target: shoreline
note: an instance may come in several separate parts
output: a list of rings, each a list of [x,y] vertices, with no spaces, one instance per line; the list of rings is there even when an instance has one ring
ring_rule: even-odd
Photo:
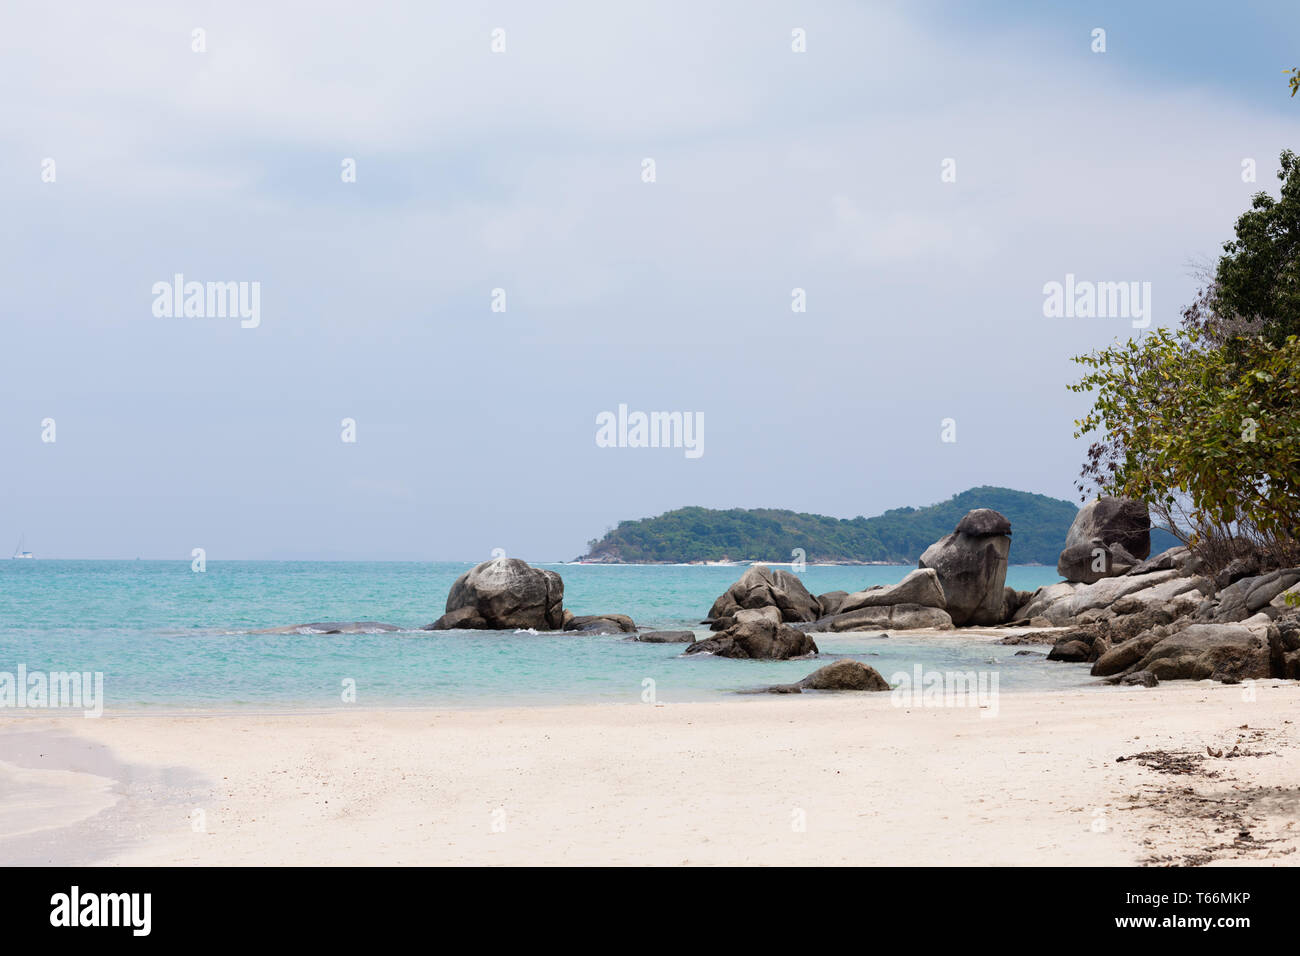
[[[1293,720],[1300,684],[1259,680],[1250,701],[1240,686],[1203,682],[1093,694],[1088,689],[1003,695],[995,718],[968,707],[893,707],[889,694],[827,694],[657,706],[630,703],[458,710],[422,708],[287,714],[153,714],[11,719],[0,715],[0,761],[12,762],[13,741],[27,741],[28,761],[45,770],[73,770],[93,752],[121,801],[95,817],[53,830],[18,862],[137,864],[692,864],[1190,865],[1244,863],[1294,866],[1300,841],[1300,732]],[[12,794],[0,793],[0,819],[16,820]],[[1192,772],[1164,773],[1157,766],[1164,759],[1186,762]],[[12,860],[13,836],[0,833],[0,851]],[[202,811],[204,830],[193,829],[194,811]]]

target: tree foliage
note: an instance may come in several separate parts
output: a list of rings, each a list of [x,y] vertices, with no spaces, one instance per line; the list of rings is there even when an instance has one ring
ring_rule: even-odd
[[[1080,488],[1147,500],[1181,537],[1217,565],[1247,549],[1263,550],[1280,563],[1300,559],[1296,540],[1300,522],[1300,258],[1300,161],[1288,150],[1281,155],[1281,198],[1260,193],[1236,223],[1236,238],[1226,244],[1215,271],[1175,329],[1155,329],[1146,335],[1076,359],[1088,371],[1071,389],[1094,394],[1094,407],[1077,424],[1076,436],[1097,434],[1082,472]]]

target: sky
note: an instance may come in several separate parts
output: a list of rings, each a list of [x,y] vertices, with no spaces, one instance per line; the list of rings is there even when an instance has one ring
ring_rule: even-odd
[[[19,538],[40,557],[220,559],[485,560],[496,548],[531,561],[570,560],[613,524],[684,506],[784,508],[847,517],[934,503],[975,485],[998,485],[1071,499],[1087,442],[1073,437],[1088,400],[1065,388],[1081,374],[1070,357],[1143,332],[1128,315],[1046,317],[1044,286],[1067,278],[1149,287],[1151,327],[1174,324],[1256,190],[1276,191],[1277,154],[1299,145],[1300,98],[1290,99],[1283,70],[1300,64],[1300,15],[1290,3],[688,3],[141,3],[124,10],[96,3],[7,3],[0,13],[0,244],[0,548]],[[703,420],[700,450],[599,445],[597,416],[620,408]],[[155,288],[184,281],[258,283],[258,321],[168,313]]]

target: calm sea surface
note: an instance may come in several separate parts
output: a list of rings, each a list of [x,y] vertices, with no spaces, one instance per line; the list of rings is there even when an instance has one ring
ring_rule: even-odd
[[[984,644],[959,636],[910,640],[904,631],[884,639],[871,635],[817,635],[824,661],[757,662],[681,656],[682,646],[635,643],[619,638],[485,632],[425,632],[417,630],[440,616],[451,583],[470,563],[208,562],[206,572],[194,573],[187,561],[0,561],[0,671],[102,671],[107,710],[342,708],[345,681],[355,681],[356,706],[473,706],[638,701],[649,677],[658,699],[669,702],[729,698],[739,689],[797,680],[837,655],[850,655],[874,666],[887,678],[913,668],[996,671],[1002,692],[1089,684],[1086,665],[1048,663],[1038,656],[1014,656],[1018,648]],[[565,580],[565,605],[577,614],[619,612],[655,628],[697,628],[715,598],[744,572],[736,567],[541,565],[558,571]],[[812,593],[897,582],[911,567],[809,567],[801,576]],[[402,632],[352,635],[252,634],[253,630],[318,621],[366,621],[398,624]],[[1012,567],[1007,584],[1028,590],[1060,579],[1050,567]]]

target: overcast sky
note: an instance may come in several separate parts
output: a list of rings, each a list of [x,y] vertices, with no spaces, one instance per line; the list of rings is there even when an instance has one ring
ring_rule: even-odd
[[[1013,3],[972,5],[761,2],[280,4],[135,2],[130,5],[7,2],[0,16],[0,160],[4,293],[0,300],[0,549],[19,538],[41,557],[233,558],[484,559],[497,547],[530,560],[571,559],[611,524],[683,506],[788,508],[846,517],[932,502],[986,483],[1071,498],[1083,451],[1071,424],[1087,405],[1064,386],[1078,376],[1070,356],[1136,333],[1129,318],[1045,318],[1043,285],[1074,273],[1080,280],[1151,282],[1154,323],[1172,324],[1195,290],[1189,264],[1212,260],[1256,189],[1275,191],[1278,151],[1299,146],[1300,101],[1288,98],[1284,73],[1300,55],[1294,3]],[[260,321],[155,316],[153,286],[179,273],[193,281],[259,282]],[[703,450],[597,447],[596,416],[619,408],[703,414]],[[942,419],[956,420],[956,442],[941,442]],[[792,289],[805,289],[807,312],[792,312]],[[1257,161],[1258,183],[1242,182],[1246,158]],[[356,442],[342,441],[342,419],[356,420]],[[1094,28],[1105,29],[1105,53],[1092,52]],[[505,312],[492,311],[493,289],[505,289]],[[805,30],[806,53],[792,50],[793,30]]]

